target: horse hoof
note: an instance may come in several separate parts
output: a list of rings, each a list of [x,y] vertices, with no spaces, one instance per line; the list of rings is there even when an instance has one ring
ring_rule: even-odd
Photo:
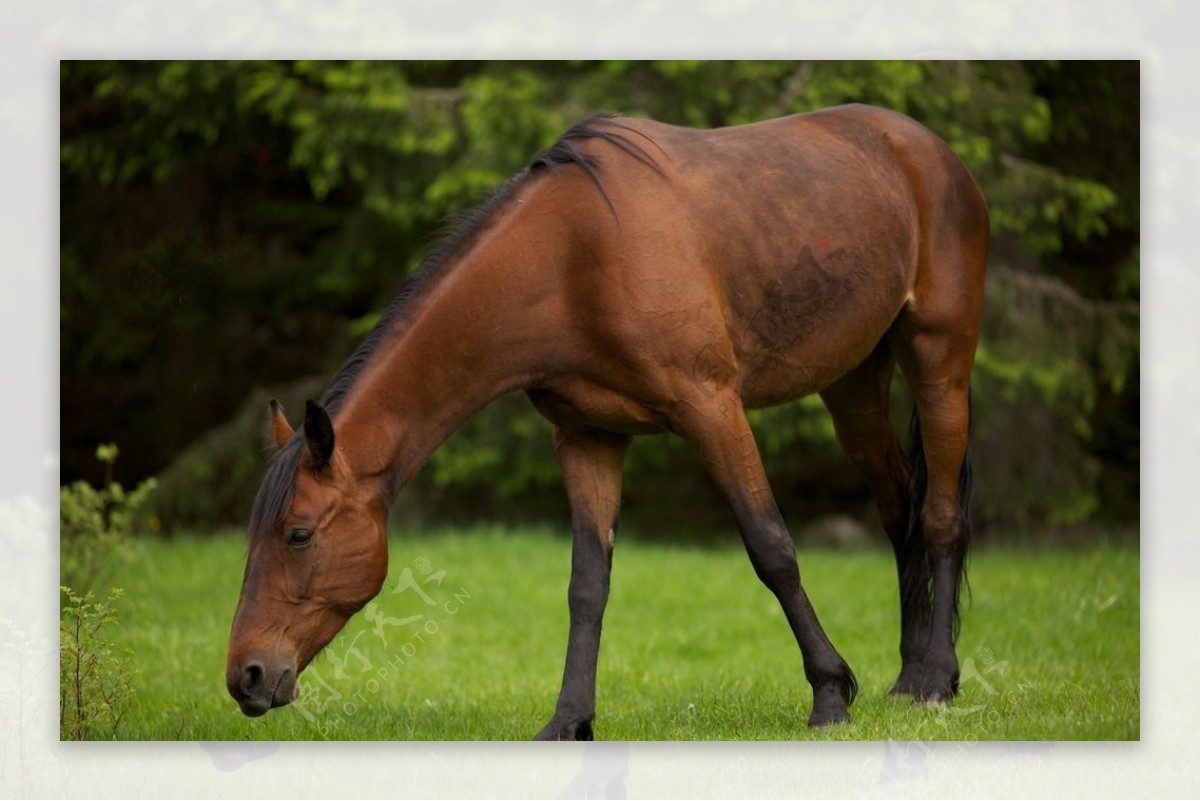
[[[887,694],[892,697],[909,698],[915,703],[941,704],[950,701],[957,694],[959,679],[957,664],[953,663],[939,667],[928,662],[908,664],[903,667],[896,681]]]
[[[591,721],[581,721],[563,724],[551,720],[538,734],[533,740],[538,741],[592,741],[594,737]]]
[[[941,687],[924,689],[914,692],[912,696],[912,702],[917,705],[936,706],[944,705],[951,702],[954,698],[956,694],[954,687],[943,686]]]
[[[911,698],[918,694],[918,689],[924,682],[923,678],[915,670],[911,673],[903,670],[887,694],[889,697],[900,698]]]
[[[947,706],[952,699],[936,692],[922,696],[913,696],[911,702],[914,706],[921,707],[928,709],[934,709]]]
[[[904,693],[912,698],[913,704],[940,705],[950,702],[956,696],[958,688],[958,676],[956,674],[949,678],[943,679],[931,679],[926,677],[922,680],[913,682]]]
[[[847,710],[843,708],[841,709],[825,710],[818,710],[814,709],[808,720],[808,726],[811,728],[820,728],[836,724],[851,722],[851,717]]]

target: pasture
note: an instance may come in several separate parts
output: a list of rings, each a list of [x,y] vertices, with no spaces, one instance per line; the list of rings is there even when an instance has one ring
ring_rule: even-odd
[[[805,724],[812,700],[796,646],[776,599],[758,582],[732,528],[727,545],[681,547],[648,543],[627,532],[617,542],[598,673],[596,737],[609,740],[1124,740],[1139,738],[1139,556],[1134,544],[1101,544],[1071,550],[995,548],[978,550],[970,560],[971,601],[966,605],[958,652],[962,667],[961,694],[949,707],[923,707],[885,696],[899,668],[897,591],[893,558],[887,550],[844,552],[800,549],[800,573],[829,635],[856,673],[861,687],[850,724],[810,731]],[[382,592],[304,672],[298,702],[254,719],[243,717],[223,686],[226,646],[247,552],[242,532],[134,541],[132,559],[121,566],[114,583],[124,588],[115,645],[130,650],[136,694],[116,734],[126,740],[527,740],[549,719],[558,692],[566,638],[570,540],[548,529],[471,528],[391,535],[389,576]]]

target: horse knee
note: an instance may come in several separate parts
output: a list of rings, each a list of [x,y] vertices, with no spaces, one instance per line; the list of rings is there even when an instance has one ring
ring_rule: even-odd
[[[962,510],[956,502],[944,501],[946,502],[930,502],[925,505],[921,515],[922,530],[929,554],[934,555],[959,551],[964,546],[967,533],[966,521]]]
[[[747,550],[753,567],[758,577],[767,587],[776,592],[790,592],[799,588],[799,573],[794,546],[788,534],[784,531],[782,536],[776,535],[765,542],[755,543],[747,542]]]

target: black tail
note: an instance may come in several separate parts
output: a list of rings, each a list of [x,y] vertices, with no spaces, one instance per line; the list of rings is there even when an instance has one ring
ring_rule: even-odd
[[[904,547],[909,555],[903,581],[903,592],[908,593],[924,592],[927,603],[932,603],[933,586],[928,564],[924,536],[921,525],[921,513],[927,488],[928,475],[919,417],[914,407],[910,420],[909,435],[910,444],[908,456],[911,468],[908,521]],[[970,595],[967,567],[972,528],[971,497],[973,480],[972,476],[970,402],[968,397],[968,432],[967,445],[959,478],[959,501],[963,524],[962,558],[959,580],[955,588],[952,637],[957,641],[961,625],[960,596],[965,588],[969,601]]]

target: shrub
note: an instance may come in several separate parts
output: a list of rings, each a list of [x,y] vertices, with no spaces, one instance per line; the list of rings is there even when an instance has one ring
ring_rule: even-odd
[[[90,591],[80,595],[64,584],[60,589],[64,599],[60,614],[60,740],[113,739],[134,692],[132,685],[128,654],[116,651],[106,637],[105,628],[119,624],[115,604],[122,594],[121,588],[111,588],[105,601],[94,601]]]
[[[139,512],[156,485],[156,479],[149,478],[130,493],[112,479],[112,467],[119,452],[115,445],[102,445],[97,450],[96,457],[106,464],[106,486],[98,490],[82,480],[60,489],[60,582],[81,595],[104,588],[109,582],[116,562],[128,558],[128,539],[134,528]]]
[[[113,739],[133,693],[128,655],[115,650],[107,638],[105,628],[118,625],[116,604],[123,590],[109,586],[117,560],[129,558],[128,540],[140,510],[156,484],[152,477],[129,493],[113,479],[113,465],[118,454],[116,445],[100,445],[95,454],[106,465],[105,485],[100,491],[81,481],[60,489],[60,740]],[[94,600],[101,588],[107,588],[105,601]]]

